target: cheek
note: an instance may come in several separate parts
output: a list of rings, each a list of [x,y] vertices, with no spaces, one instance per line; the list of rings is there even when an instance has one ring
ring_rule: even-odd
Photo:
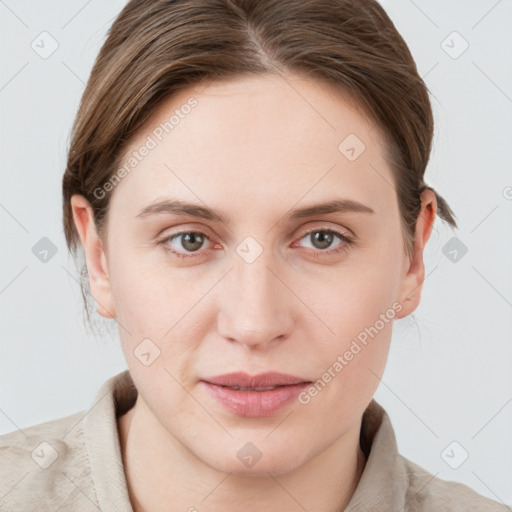
[[[306,274],[301,279],[301,284],[298,294],[324,324],[326,339],[337,339],[342,347],[366,328],[374,325],[386,312],[388,318],[394,318],[401,271],[400,259],[391,254],[380,252],[373,254],[367,254],[353,258],[337,268],[333,267],[327,278],[321,280],[312,278]],[[308,314],[308,320],[315,317]],[[385,327],[379,322],[379,327]],[[385,332],[389,330],[384,328]]]
[[[375,377],[371,374],[370,369],[378,374],[385,363],[389,349],[392,332],[393,321],[396,315],[396,306],[389,299],[389,293],[381,288],[377,289],[380,293],[367,282],[353,290],[349,288],[339,296],[337,302],[330,306],[330,310],[328,314],[330,326],[336,334],[332,336],[328,347],[324,348],[323,367],[344,375],[345,385],[351,387],[351,383],[355,383],[359,386],[366,380],[374,381]]]
[[[322,321],[314,331],[325,333],[316,337],[315,356],[318,364],[316,369],[321,381],[329,382],[330,393],[326,393],[330,398],[322,403],[345,399],[351,401],[360,398],[364,401],[372,396],[385,366],[392,335],[393,322],[402,306],[396,299],[399,286],[401,260],[391,253],[382,251],[365,258],[353,265],[348,265],[332,275],[328,283],[308,285],[304,280],[302,290],[307,302]],[[304,328],[316,321],[315,317],[308,315],[305,323]]]
[[[362,413],[377,389],[387,360],[396,310],[389,301],[389,293],[379,288],[380,294],[367,282],[356,289],[348,287],[343,292],[339,292],[336,301],[332,301],[322,314],[336,334],[330,334],[328,339],[324,336],[322,342],[309,351],[311,357],[315,362],[315,373],[317,378],[299,401],[308,411],[308,421],[312,422],[312,428],[341,431],[349,426],[359,413]],[[329,418],[329,423],[337,427],[325,427],[325,418]]]
[[[139,328],[151,328],[151,332],[161,324],[171,324],[176,309],[172,306],[186,301],[186,292],[176,276],[164,275],[165,269],[163,251],[160,247],[133,247],[133,243],[120,238],[117,244],[112,247],[110,280],[112,292],[119,322]]]
[[[112,255],[113,269],[110,275],[111,285],[114,298],[121,342],[127,363],[132,371],[142,379],[164,373],[164,380],[173,378],[164,371],[169,372],[187,387],[189,383],[192,369],[196,363],[198,347],[205,336],[208,322],[201,299],[212,285],[210,279],[193,279],[188,269],[172,269],[166,265],[163,257],[156,264],[153,253],[149,259],[132,250]],[[147,254],[154,252],[144,249]]]

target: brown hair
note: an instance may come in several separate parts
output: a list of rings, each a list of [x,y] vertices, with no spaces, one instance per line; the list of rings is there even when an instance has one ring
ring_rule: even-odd
[[[355,99],[357,105],[380,129],[386,140],[387,157],[392,164],[406,254],[410,256],[420,207],[420,194],[426,187],[435,192],[438,204],[438,215],[453,227],[457,227],[453,213],[445,200],[424,182],[424,173],[429,159],[433,134],[433,117],[427,87],[418,73],[416,65],[406,44],[381,6],[373,0],[131,0],[115,20],[99,53],[86,86],[72,130],[66,170],[63,177],[63,223],[68,249],[75,254],[80,246],[69,200],[73,194],[81,194],[91,203],[99,235],[104,235],[111,192],[99,196],[93,192],[108,182],[117,170],[127,144],[164,99],[190,85],[210,81],[230,79],[249,74],[276,73],[296,73],[332,84]],[[87,307],[87,268],[82,266],[82,293]]]

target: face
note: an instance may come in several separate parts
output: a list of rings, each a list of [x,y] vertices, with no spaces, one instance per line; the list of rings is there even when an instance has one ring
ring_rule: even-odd
[[[131,143],[122,162],[136,158],[114,190],[110,202],[106,252],[97,260],[94,235],[82,237],[87,254],[92,293],[102,306],[102,315],[118,318],[122,346],[132,378],[139,391],[138,404],[151,427],[185,447],[201,461],[223,472],[262,474],[269,471],[276,475],[297,468],[356,430],[383,373],[391,338],[393,321],[410,313],[417,305],[422,282],[421,239],[413,262],[405,257],[397,199],[390,166],[385,160],[383,141],[376,127],[361,116],[349,98],[325,85],[296,77],[259,76],[187,89],[164,102]],[[203,382],[236,371],[252,376],[273,371],[290,375],[303,384],[265,391],[229,390]],[[348,208],[312,208],[318,205],[345,201]],[[241,459],[259,452],[262,457],[251,467]],[[195,204],[196,210],[175,207],[177,202]],[[161,129],[174,113],[173,128]],[[429,233],[420,219],[420,231],[427,239]]]

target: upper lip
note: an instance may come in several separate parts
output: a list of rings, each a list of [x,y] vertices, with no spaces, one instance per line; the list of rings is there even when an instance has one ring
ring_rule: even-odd
[[[276,372],[269,372],[256,375],[251,375],[244,372],[236,372],[217,376],[202,379],[202,380],[213,384],[225,386],[239,386],[248,388],[274,386],[289,385],[310,382],[300,377]]]

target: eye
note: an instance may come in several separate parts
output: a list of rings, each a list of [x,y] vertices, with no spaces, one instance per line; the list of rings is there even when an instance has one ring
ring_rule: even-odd
[[[200,250],[206,240],[210,240],[207,234],[200,231],[183,231],[165,238],[160,243],[162,244],[165,251],[172,253],[178,257],[182,258],[199,256],[201,255]],[[175,245],[171,245],[173,241]]]
[[[348,235],[329,228],[316,228],[303,233],[299,241],[310,238],[313,244],[310,248],[314,257],[334,254],[346,250],[355,243]],[[165,238],[159,242],[165,251],[181,258],[197,257],[202,255],[205,242],[210,241],[210,237],[205,233],[201,231],[181,231]],[[337,237],[340,242],[333,248],[329,249]],[[295,242],[292,246],[296,246]]]
[[[344,250],[347,250],[354,242],[349,236],[345,234],[332,229],[324,228],[316,228],[308,231],[301,236],[300,241],[307,239],[312,240],[312,248],[315,256],[324,254],[330,254],[337,253]],[[329,249],[332,245],[337,237],[341,242],[336,245],[331,249]]]

